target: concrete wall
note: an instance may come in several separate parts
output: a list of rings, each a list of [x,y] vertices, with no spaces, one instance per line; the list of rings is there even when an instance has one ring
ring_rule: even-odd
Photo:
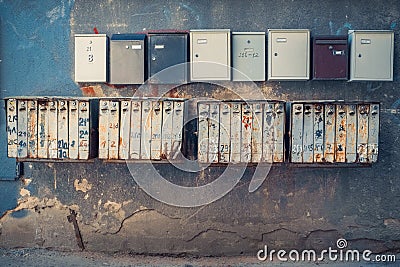
[[[130,172],[125,164],[105,163],[96,160],[90,163],[24,163],[25,175],[17,181],[0,181],[0,247],[50,247],[60,249],[79,249],[72,224],[66,219],[72,209],[77,212],[77,220],[85,248],[91,250],[173,254],[218,255],[254,254],[265,244],[275,249],[306,248],[324,249],[334,245],[339,237],[347,239],[352,248],[370,249],[376,252],[390,251],[397,252],[400,248],[400,157],[398,143],[400,132],[400,116],[389,112],[400,105],[399,81],[399,32],[400,6],[397,1],[282,1],[110,1],[15,1],[0,1],[1,29],[1,81],[1,97],[13,95],[73,95],[126,96],[133,95],[137,87],[114,88],[106,84],[74,84],[73,79],[73,34],[78,33],[92,33],[95,26],[100,33],[108,34],[141,31],[145,29],[170,29],[229,28],[235,31],[258,31],[270,28],[309,28],[313,34],[346,34],[349,29],[395,30],[394,82],[349,82],[337,81],[271,82],[257,83],[266,98],[286,100],[314,99],[379,100],[382,108],[379,162],[370,167],[358,168],[297,168],[287,164],[272,167],[265,181],[257,191],[249,193],[247,188],[255,168],[249,166],[240,182],[224,197],[208,205],[195,208],[179,208],[164,204],[148,196],[134,181]],[[166,164],[158,164],[155,168],[173,183],[189,186],[203,185],[215,180],[224,169],[219,166],[197,173],[186,173]],[[176,95],[184,97],[212,96],[219,99],[233,97],[229,90],[205,84],[194,84],[177,88]],[[0,135],[1,176],[12,177],[14,160],[6,160],[4,113],[0,121],[1,130],[4,134]],[[138,164],[136,176],[146,172],[146,168]],[[246,95],[246,83],[238,83],[242,88]]]

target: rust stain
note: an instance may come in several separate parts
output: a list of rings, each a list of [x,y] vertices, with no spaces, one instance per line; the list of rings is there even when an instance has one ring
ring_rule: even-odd
[[[96,86],[91,86],[81,87],[81,90],[84,96],[95,97],[101,97],[105,96],[105,95],[100,85],[94,85]]]

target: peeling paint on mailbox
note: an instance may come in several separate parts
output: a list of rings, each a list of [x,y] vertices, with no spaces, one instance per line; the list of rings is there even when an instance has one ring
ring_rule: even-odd
[[[199,134],[199,139],[198,161],[201,163],[235,163],[284,162],[284,136],[285,114],[285,106],[283,102],[278,101],[258,100],[254,100],[246,102],[237,100],[231,101],[198,101],[199,120],[198,124]],[[215,148],[219,144],[218,158],[216,155]],[[213,121],[208,125],[207,120]]]
[[[309,101],[305,102],[294,102],[291,106],[291,150],[290,161],[294,163],[371,163],[377,161],[378,151],[379,121],[379,104],[362,102],[326,101],[312,102]]]

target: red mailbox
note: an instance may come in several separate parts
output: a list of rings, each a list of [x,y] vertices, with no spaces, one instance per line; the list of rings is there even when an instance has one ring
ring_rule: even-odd
[[[347,36],[315,36],[313,42],[313,79],[328,80],[348,80],[348,43]]]

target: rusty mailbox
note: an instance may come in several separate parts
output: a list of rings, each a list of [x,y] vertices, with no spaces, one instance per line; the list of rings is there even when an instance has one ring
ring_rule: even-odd
[[[183,118],[184,106],[184,99],[170,98],[102,98],[100,101],[99,116],[99,158],[111,160],[159,160],[166,159],[170,160],[175,159],[181,147],[182,139]]]
[[[97,148],[96,142],[97,122],[96,110],[97,106],[95,99],[87,98],[33,97],[6,98],[7,105],[8,156],[23,159],[50,159],[54,160],[77,159],[88,159],[96,156]]]
[[[307,102],[292,102],[291,107],[290,140],[290,161],[294,163],[372,163],[377,161],[378,153],[379,123],[379,103],[367,102],[322,101],[314,102]]]
[[[284,157],[285,110],[285,103],[281,101],[270,100],[260,101],[198,101],[198,159],[199,163],[233,163],[284,162]]]

